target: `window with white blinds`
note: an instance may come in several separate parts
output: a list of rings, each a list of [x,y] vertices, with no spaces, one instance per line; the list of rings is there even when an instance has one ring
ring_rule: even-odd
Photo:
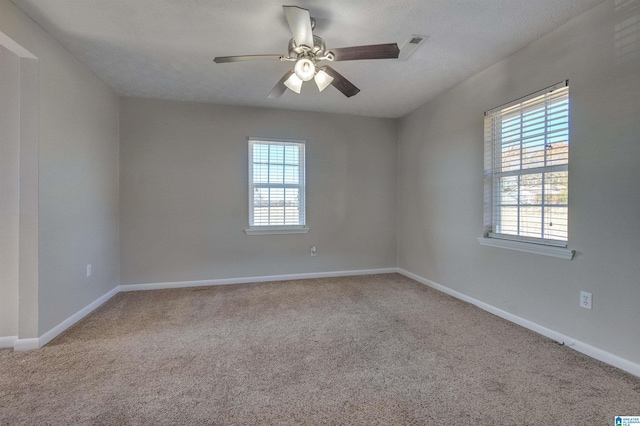
[[[266,140],[249,138],[249,221],[250,229],[292,230],[305,228],[305,141]]]
[[[569,86],[565,81],[485,113],[485,229],[487,237],[498,238],[563,247],[567,247],[568,233],[568,173],[569,151]]]

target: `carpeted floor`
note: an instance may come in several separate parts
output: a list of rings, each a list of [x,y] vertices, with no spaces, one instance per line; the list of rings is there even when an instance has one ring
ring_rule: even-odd
[[[0,424],[399,424],[612,425],[615,415],[640,415],[640,379],[609,366],[400,275],[393,274],[197,288],[121,293],[39,351],[18,353],[0,350]]]

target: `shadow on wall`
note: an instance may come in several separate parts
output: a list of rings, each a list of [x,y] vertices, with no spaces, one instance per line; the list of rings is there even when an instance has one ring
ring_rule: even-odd
[[[640,0],[615,0],[614,10],[615,14],[614,39],[615,65],[619,66],[640,61]]]

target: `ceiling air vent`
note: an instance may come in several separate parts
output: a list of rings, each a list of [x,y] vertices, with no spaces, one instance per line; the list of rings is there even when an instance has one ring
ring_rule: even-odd
[[[412,34],[400,47],[400,52],[398,58],[399,61],[405,61],[427,40],[428,36]]]

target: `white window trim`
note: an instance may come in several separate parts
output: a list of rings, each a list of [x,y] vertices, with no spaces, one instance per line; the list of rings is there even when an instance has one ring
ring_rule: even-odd
[[[305,234],[309,232],[309,228],[306,225],[306,140],[284,139],[248,137],[248,174],[249,190],[248,194],[249,214],[249,221],[253,215],[252,182],[252,171],[253,171],[251,146],[253,142],[273,142],[287,144],[295,144],[303,146],[303,152],[301,166],[302,166],[300,179],[301,184],[293,186],[302,188],[301,196],[303,207],[303,213],[302,217],[304,225],[283,225],[253,226],[249,225],[244,231],[246,235],[274,235],[297,234]]]
[[[554,257],[568,260],[572,260],[575,254],[575,250],[571,250],[567,248],[540,244],[502,239],[495,237],[480,237],[477,239],[480,245],[498,248],[507,249],[529,253]]]
[[[575,255],[575,251],[567,248],[569,242],[563,241],[532,238],[493,233],[489,231],[482,237],[477,238],[478,242],[484,246],[513,250],[523,252],[554,257],[568,260],[572,260]],[[568,86],[568,79],[552,86],[492,109],[485,112],[485,116],[525,101],[528,99],[532,99],[548,92],[553,91],[559,88]],[[568,170],[568,164],[558,167]],[[487,213],[485,205],[485,219]],[[491,199],[489,204],[494,204]],[[485,194],[487,189],[485,186]]]
[[[288,234],[301,234],[308,233],[310,229],[305,226],[294,227],[294,226],[260,226],[256,227],[251,227],[244,230],[246,235],[265,235]]]

